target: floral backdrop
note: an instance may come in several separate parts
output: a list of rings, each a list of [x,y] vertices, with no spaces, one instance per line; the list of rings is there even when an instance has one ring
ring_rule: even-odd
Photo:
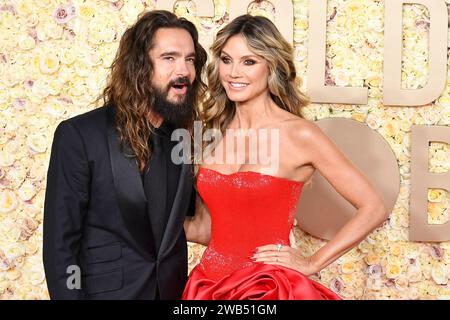
[[[42,225],[46,175],[53,133],[60,121],[95,108],[93,102],[103,87],[121,35],[127,27],[134,23],[139,13],[154,9],[155,0],[0,0],[0,299],[48,299],[42,260]],[[450,125],[450,81],[436,102],[423,107],[385,107],[382,103],[382,87],[384,2],[372,0],[329,0],[328,8],[326,81],[328,85],[369,87],[368,105],[312,104],[303,110],[304,117],[311,120],[333,117],[351,118],[364,123],[381,134],[391,146],[397,158],[401,176],[401,187],[397,203],[388,221],[375,231],[362,243],[322,271],[314,278],[347,299],[450,299],[450,242],[434,243],[408,242],[411,128],[413,124]],[[404,5],[403,88],[419,88],[426,83],[428,71],[427,54],[429,19],[427,10],[420,5]],[[295,59],[299,74],[305,79],[307,59],[308,0],[293,0]],[[194,4],[190,1],[177,1],[174,12],[195,22],[201,33],[214,33],[221,24],[228,21],[227,11],[232,0],[216,0],[214,19],[200,19],[196,17]],[[450,196],[445,190],[429,189],[428,222],[440,224],[449,221]],[[431,172],[445,172],[450,169],[450,147],[443,143],[432,143],[429,152],[429,163]],[[325,242],[297,229],[295,233],[297,246],[308,256]],[[273,19],[277,1],[255,1],[249,10]],[[205,247],[189,243],[189,270],[198,263]]]

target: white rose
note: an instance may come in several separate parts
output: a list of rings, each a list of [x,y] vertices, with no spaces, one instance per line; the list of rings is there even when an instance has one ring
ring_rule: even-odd
[[[33,285],[35,286],[40,284],[44,282],[45,278],[45,274],[43,268],[38,265],[34,265],[29,271],[26,275],[27,280]]]
[[[35,41],[31,36],[27,35],[20,35],[18,39],[18,45],[20,49],[25,50],[30,50],[34,48],[35,48]]]
[[[48,21],[48,22],[44,24],[44,31],[47,36],[51,39],[59,39],[62,37],[63,33],[63,28],[59,25],[53,21]]]
[[[18,73],[11,67],[10,67],[5,68],[5,69],[1,79],[0,80],[6,87],[10,87],[10,88],[15,86],[23,79],[20,79]]]
[[[31,14],[27,16],[27,21],[26,23],[27,27],[32,28],[38,25],[39,21],[39,17],[38,14],[34,13],[31,13]]]
[[[33,94],[33,95],[29,96],[32,102],[40,103],[42,99],[46,98],[49,94],[48,85],[43,79],[38,79],[34,82],[33,86],[31,90]]]
[[[60,103],[55,102],[47,104],[46,105],[43,110],[47,113],[57,118],[63,116],[66,111],[64,106]]]
[[[442,264],[437,264],[432,268],[431,272],[431,276],[433,280],[436,284],[443,285],[447,284],[448,280],[448,269],[446,265]]]
[[[9,93],[7,89],[3,86],[0,86],[0,105],[7,105],[7,103],[9,100]]]
[[[34,185],[29,181],[25,181],[22,185],[18,190],[18,194],[19,198],[23,201],[28,201],[32,199],[35,195],[37,190],[36,189]]]
[[[56,72],[59,68],[60,63],[59,58],[56,54],[52,53],[45,53],[40,56],[40,64],[39,64],[41,72],[45,74],[52,74]]]
[[[0,154],[0,166],[5,167],[11,166],[13,164],[15,159],[14,158],[12,154],[6,151],[1,151]]]
[[[45,136],[41,134],[32,134],[27,137],[27,142],[28,146],[33,153],[44,153],[47,149],[47,140]]]
[[[58,56],[61,62],[67,65],[71,65],[75,60],[76,57],[73,51],[73,49],[63,49],[65,50],[61,50]]]
[[[410,265],[407,270],[407,275],[406,275],[409,280],[409,282],[417,282],[421,281],[422,277],[422,273],[420,268],[419,266],[411,265]]]

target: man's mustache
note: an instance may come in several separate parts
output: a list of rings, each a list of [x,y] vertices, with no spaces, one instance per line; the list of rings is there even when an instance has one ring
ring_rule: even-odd
[[[185,86],[189,87],[193,84],[191,84],[189,78],[185,77],[179,77],[179,78],[172,80],[169,82],[168,87],[179,86]]]

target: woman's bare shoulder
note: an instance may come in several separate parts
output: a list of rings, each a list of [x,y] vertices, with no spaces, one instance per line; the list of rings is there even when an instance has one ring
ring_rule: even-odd
[[[293,115],[293,117],[288,119],[284,121],[280,129],[287,135],[296,142],[311,142],[315,140],[323,137],[323,133],[319,127],[313,122],[309,120]]]

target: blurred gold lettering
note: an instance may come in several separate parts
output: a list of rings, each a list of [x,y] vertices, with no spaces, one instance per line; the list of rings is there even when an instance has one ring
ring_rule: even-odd
[[[450,241],[450,223],[433,225],[428,223],[427,207],[428,191],[429,188],[441,188],[450,191],[450,172],[440,173],[429,173],[429,143],[434,141],[450,143],[450,127],[440,126],[413,125],[412,130],[411,176],[410,211],[410,218],[409,239],[412,241]]]

